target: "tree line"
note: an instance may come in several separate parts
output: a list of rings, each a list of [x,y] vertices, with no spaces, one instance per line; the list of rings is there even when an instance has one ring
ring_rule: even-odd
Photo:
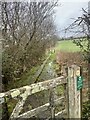
[[[2,38],[2,42],[2,83],[5,85],[12,80],[16,80],[22,76],[23,74],[27,72],[34,66],[41,63],[42,62],[42,58],[45,54],[46,49],[47,49],[55,44],[57,38],[56,33],[56,29],[54,23],[54,9],[57,5],[57,2],[2,2],[0,3],[1,15],[1,20],[2,24],[1,28],[3,40]]]

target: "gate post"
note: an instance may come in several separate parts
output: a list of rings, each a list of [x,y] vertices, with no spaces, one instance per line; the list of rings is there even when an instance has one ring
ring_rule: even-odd
[[[54,119],[55,117],[55,112],[54,99],[54,94],[55,88],[53,88],[53,85],[51,85],[49,91],[50,95],[49,93],[49,101],[50,105],[49,108],[50,106],[51,119]]]
[[[79,85],[77,84],[81,82],[79,81],[78,83],[78,78],[80,77],[80,67],[79,67],[75,65],[70,66],[72,67],[68,67],[68,87],[69,101],[69,118],[81,118],[81,98],[82,100],[80,93],[81,95],[80,88],[81,90],[81,86],[77,86]]]

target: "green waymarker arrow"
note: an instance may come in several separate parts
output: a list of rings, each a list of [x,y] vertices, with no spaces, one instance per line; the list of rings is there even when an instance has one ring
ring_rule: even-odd
[[[80,90],[83,86],[83,77],[81,76],[77,76],[77,90]]]

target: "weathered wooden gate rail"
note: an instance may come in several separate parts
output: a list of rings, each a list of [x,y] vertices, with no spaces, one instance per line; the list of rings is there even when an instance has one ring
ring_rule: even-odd
[[[51,116],[52,118],[62,113],[63,112],[65,112],[65,110],[64,110],[60,112],[55,115],[54,110],[54,108],[52,104],[54,103],[56,104],[60,103],[60,101],[64,100],[65,97],[62,97],[58,99],[54,100],[53,97],[54,99],[53,95],[54,96],[53,92],[54,88],[58,86],[58,85],[65,84],[65,86],[67,82],[66,77],[62,76],[57,78],[56,78],[42,82],[36,83],[37,84],[32,84],[28,86],[20,87],[22,88],[13,89],[9,91],[4,93],[0,93],[0,103],[6,102],[5,101],[5,99],[8,98],[8,99],[11,98],[19,98],[19,100],[14,109],[12,113],[11,114],[10,119],[15,118],[29,118],[36,115],[37,114],[41,111],[47,110],[50,105],[51,105]],[[44,90],[50,90],[51,94],[50,103],[46,103],[46,104],[37,108],[31,110],[27,112],[20,115],[19,115],[27,98],[29,96],[33,94]]]
[[[4,93],[0,93],[0,102],[1,104],[10,99],[11,98],[18,98],[19,100],[14,109],[12,113],[11,114],[10,119],[17,118],[17,119],[24,118],[29,118],[35,116],[36,116],[41,112],[47,110],[49,108],[50,108],[50,112],[51,114],[50,118],[54,118],[60,114],[63,114],[61,113],[66,112],[67,114],[67,118],[81,118],[81,111],[82,107],[81,91],[82,85],[81,78],[81,68],[75,65],[70,66],[72,67],[67,67],[69,68],[65,70],[68,72],[66,72],[67,74],[63,76],[49,80],[46,81],[33,84],[19,88],[10,90],[10,91]],[[24,113],[21,113],[24,104],[28,96],[32,95],[33,94],[44,90],[49,90],[49,103],[47,103],[41,106],[31,110]],[[54,99],[55,88],[60,85],[63,85],[65,90],[64,94],[65,95],[60,97],[62,98],[58,98]],[[64,109],[56,114],[55,113],[55,105],[59,104],[60,103],[61,105],[64,100],[65,102],[65,109]],[[77,79],[78,78],[80,79]]]

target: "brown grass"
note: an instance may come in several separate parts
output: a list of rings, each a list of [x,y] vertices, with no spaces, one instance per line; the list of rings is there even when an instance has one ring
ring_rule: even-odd
[[[56,59],[57,63],[61,65],[61,66],[66,63],[68,66],[75,64],[79,66],[81,65],[83,68],[83,74],[82,75],[84,79],[82,92],[84,93],[82,95],[84,96],[82,97],[83,99],[84,102],[87,98],[87,92],[88,90],[87,89],[88,85],[87,87],[88,81],[87,67],[87,63],[88,62],[84,61],[83,56],[81,52],[73,52],[75,53],[69,52],[58,52],[57,55]]]
[[[56,59],[57,63],[62,64],[67,63],[69,65],[75,64],[80,66],[81,65],[86,65],[86,63],[83,59],[83,56],[81,52],[72,52],[74,53],[70,52],[58,52],[57,55]]]

